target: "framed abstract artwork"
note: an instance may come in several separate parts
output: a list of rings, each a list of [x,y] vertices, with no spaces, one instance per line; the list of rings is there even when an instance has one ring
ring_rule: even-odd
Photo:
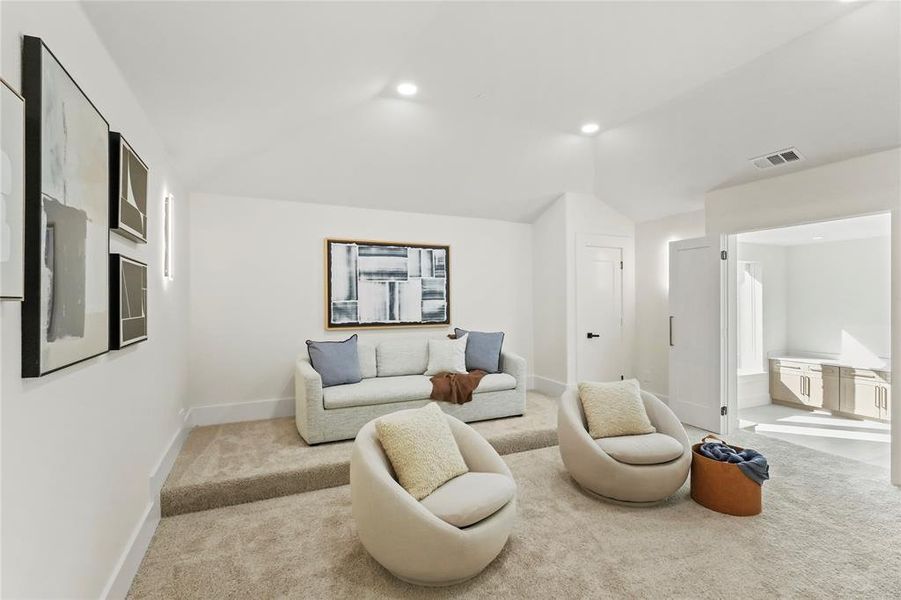
[[[25,297],[22,307],[22,377],[37,377],[108,352],[109,343],[109,124],[39,37],[25,36],[23,50],[23,95],[25,99]]]
[[[326,327],[332,329],[346,328],[432,326],[450,324],[450,246],[328,239],[326,243]]]
[[[115,253],[110,255],[110,341],[112,349],[119,349],[148,339],[147,316],[147,264]]]
[[[15,91],[5,80],[0,79],[0,298],[5,299],[22,300],[24,295],[24,223],[25,107],[24,98]]]
[[[114,232],[140,243],[147,243],[148,168],[120,133],[111,132],[109,141],[110,173],[110,227]]]

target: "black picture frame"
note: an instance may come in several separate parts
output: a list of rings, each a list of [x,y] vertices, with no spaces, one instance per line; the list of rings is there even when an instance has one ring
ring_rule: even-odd
[[[147,243],[148,239],[149,179],[149,168],[122,134],[118,132],[109,132],[109,193],[110,229],[120,235],[138,243]],[[121,194],[123,171],[123,156],[128,157],[129,155],[135,158],[139,167],[143,168],[143,182],[142,187],[144,206],[143,212],[137,211],[142,222],[139,228],[132,222],[135,217],[134,212],[128,208],[128,204]]]
[[[325,240],[324,252],[325,256],[325,289],[324,306],[325,328],[331,330],[398,328],[444,327],[451,323],[451,254],[449,245],[403,242],[396,242],[344,239],[334,239],[330,238]],[[401,320],[389,322],[358,321],[354,322],[338,322],[333,319],[333,304],[332,300],[333,284],[333,271],[332,248],[335,244],[379,247],[402,248],[422,250],[444,250],[444,287],[445,315],[443,320],[417,321]]]
[[[108,353],[109,347],[107,315],[102,315],[104,342],[67,362],[51,366],[43,364],[42,356],[43,344],[42,306],[43,300],[42,278],[43,242],[48,233],[55,235],[51,227],[45,228],[42,222],[44,191],[42,187],[43,80],[44,56],[54,61],[85,101],[89,109],[96,113],[104,127],[103,137],[108,140],[109,123],[41,38],[27,35],[23,37],[22,73],[22,94],[25,99],[25,212],[24,255],[25,298],[22,304],[21,336],[22,340],[22,378],[40,377]],[[102,189],[104,210],[96,216],[105,233],[105,253],[95,266],[100,274],[97,279],[103,281],[102,300],[103,310],[108,311],[109,299],[108,273],[104,273],[109,267],[108,203],[108,144],[103,144],[104,156],[95,158],[105,171]]]
[[[147,285],[148,279],[146,263],[118,253],[113,253],[109,255],[110,291],[110,346],[112,350],[119,350],[148,340],[149,332],[147,307],[148,303]],[[142,305],[143,311],[143,335],[136,336],[130,335],[125,339],[124,333],[122,308],[123,304],[123,294],[122,267],[124,262],[141,267],[143,274]]]

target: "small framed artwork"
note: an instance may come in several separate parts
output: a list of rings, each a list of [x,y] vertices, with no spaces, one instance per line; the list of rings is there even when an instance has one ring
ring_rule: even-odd
[[[326,327],[330,329],[380,327],[442,326],[450,324],[450,247],[445,245],[436,245],[327,239],[326,244]]]
[[[24,203],[25,107],[24,98],[11,87],[5,80],[0,79],[0,299],[22,300],[24,296]]]
[[[148,168],[120,133],[111,132],[109,142],[110,172],[110,228],[117,233],[140,243],[147,243]]]
[[[148,339],[147,316],[147,264],[115,253],[110,256],[110,341],[112,349],[119,349]]]

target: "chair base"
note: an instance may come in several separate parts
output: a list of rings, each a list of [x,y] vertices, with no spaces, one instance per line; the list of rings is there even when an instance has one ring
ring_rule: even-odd
[[[460,584],[470,580],[480,575],[482,571],[466,577],[454,580],[443,582],[431,582],[414,580],[400,575],[392,571],[389,571],[393,576],[409,584],[422,587],[439,588],[452,586]]]
[[[621,500],[602,495],[587,488],[586,488],[577,482],[575,482],[582,491],[595,498],[613,504],[621,506],[641,508],[658,506],[666,502],[672,495],[663,498],[658,500],[648,501],[631,501]]]

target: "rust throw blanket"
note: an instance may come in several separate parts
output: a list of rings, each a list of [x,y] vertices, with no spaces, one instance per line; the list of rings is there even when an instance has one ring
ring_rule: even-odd
[[[439,373],[430,379],[432,386],[431,399],[451,402],[457,404],[463,404],[472,400],[472,395],[481,380],[487,373],[481,370],[474,370],[468,373],[451,373],[445,372]]]

